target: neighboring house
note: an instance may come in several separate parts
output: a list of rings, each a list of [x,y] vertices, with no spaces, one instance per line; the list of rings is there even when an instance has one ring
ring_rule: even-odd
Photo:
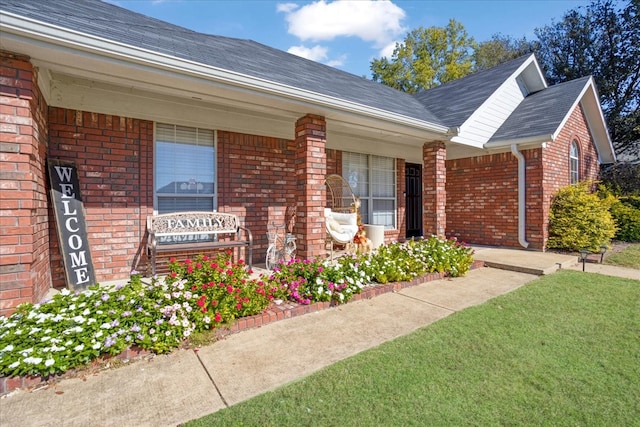
[[[40,300],[51,287],[64,287],[65,278],[48,188],[47,159],[71,161],[77,165],[94,268],[98,282],[127,278],[132,269],[146,270],[146,216],[179,210],[216,210],[238,214],[255,237],[254,257],[265,259],[267,223],[293,219],[300,257],[324,256],[326,250],[323,211],[325,200],[324,176],[341,173],[361,198],[363,222],[384,225],[386,241],[424,235],[454,236],[471,243],[545,249],[550,198],[559,187],[597,176],[598,164],[615,160],[593,80],[588,77],[548,88],[534,55],[521,58],[413,96],[321,64],[253,42],[198,33],[95,0],[4,0],[0,6],[0,153],[1,205],[0,314],[8,314],[19,302]]]

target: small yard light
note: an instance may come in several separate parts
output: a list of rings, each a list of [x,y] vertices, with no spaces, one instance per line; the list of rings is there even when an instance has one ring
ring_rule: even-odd
[[[583,268],[583,273],[585,270],[585,265],[587,257],[589,252],[585,249],[581,249],[583,250],[580,250],[580,261],[582,262]]]
[[[601,245],[600,248],[600,255],[601,253],[600,263],[602,263],[604,258],[604,256],[608,248],[606,245]]]

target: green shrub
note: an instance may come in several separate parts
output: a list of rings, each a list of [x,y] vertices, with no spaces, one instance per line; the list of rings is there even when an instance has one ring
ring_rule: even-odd
[[[549,220],[549,239],[546,247],[551,248],[575,251],[585,249],[594,252],[598,252],[601,245],[608,245],[616,232],[616,227],[609,209],[616,197],[610,196],[602,198],[590,191],[588,183],[584,182],[560,189],[554,198],[550,211]]]
[[[620,197],[620,199],[623,203],[631,206],[637,209],[640,209],[640,196],[629,196],[625,197]]]
[[[615,236],[617,240],[628,242],[636,242],[640,241],[640,208],[637,208],[633,205],[626,202],[625,198],[620,198],[620,200],[612,204],[611,209],[611,214],[617,226],[617,232]],[[640,199],[637,196],[636,199]]]

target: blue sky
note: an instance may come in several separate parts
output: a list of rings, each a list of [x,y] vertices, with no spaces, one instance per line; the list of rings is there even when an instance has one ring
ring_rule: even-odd
[[[371,1],[365,0],[343,1],[278,1],[256,0],[252,1],[204,0],[107,0],[112,3],[137,12],[200,32],[251,40],[332,66],[357,75],[372,78],[369,66],[372,59],[391,54],[395,42],[401,42],[408,32],[419,27],[445,26],[452,18],[463,24],[468,33],[479,42],[487,40],[495,33],[517,37],[534,38],[534,29],[560,20],[566,11],[588,5],[590,1],[566,0],[461,0],[442,1],[430,0],[396,1]]]

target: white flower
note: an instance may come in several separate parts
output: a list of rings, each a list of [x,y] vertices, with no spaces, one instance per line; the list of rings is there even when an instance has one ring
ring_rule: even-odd
[[[51,337],[47,336],[45,336],[40,339],[42,340],[40,341],[45,342],[51,339]]]
[[[111,327],[111,323],[107,322],[103,323],[100,327],[102,329],[110,329]]]
[[[41,358],[30,357],[26,357],[23,361],[26,363],[35,365],[41,363],[43,359]]]
[[[92,348],[95,350],[99,349],[101,347],[101,343],[97,342],[94,344],[93,344]]]
[[[14,346],[10,344],[6,346],[2,351],[3,352],[9,352],[13,350],[14,348]]]
[[[84,323],[86,319],[83,317],[79,315],[74,317],[73,316],[72,320],[77,323]]]
[[[9,365],[8,368],[11,369],[16,368],[18,365],[19,367],[20,361],[15,361],[15,362]]]
[[[71,291],[66,288],[65,288],[60,291],[60,294],[64,296],[70,295]]]
[[[84,348],[84,344],[80,344],[75,347],[74,346],[74,351],[79,352],[83,350]]]
[[[55,365],[55,360],[53,359],[47,359],[45,362],[45,366],[48,367],[53,365],[54,363]]]
[[[91,313],[89,309],[88,308],[86,309],[81,313],[83,316],[87,316]]]
[[[95,338],[99,338],[103,336],[103,331],[98,331],[95,335],[94,334]]]

